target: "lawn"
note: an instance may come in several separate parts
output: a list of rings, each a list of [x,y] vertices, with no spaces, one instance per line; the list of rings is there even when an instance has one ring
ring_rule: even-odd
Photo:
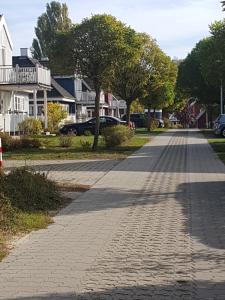
[[[92,153],[91,149],[84,149],[81,144],[81,141],[86,142],[92,144],[93,140],[93,136],[73,136],[72,146],[67,148],[60,147],[59,138],[58,136],[43,136],[37,137],[43,144],[43,149],[24,149],[11,151],[3,153],[3,159],[24,160],[37,160],[72,159],[123,159],[125,158],[137,150],[150,140],[150,138],[161,133],[166,130],[161,128],[153,131],[149,133],[146,129],[137,129],[135,134],[133,138],[129,141],[119,146],[108,149],[105,147],[104,142],[102,137],[100,137],[98,151]]]
[[[221,160],[225,163],[225,138],[222,138],[218,136],[215,136],[211,130],[204,130],[203,133],[208,140],[210,144]]]

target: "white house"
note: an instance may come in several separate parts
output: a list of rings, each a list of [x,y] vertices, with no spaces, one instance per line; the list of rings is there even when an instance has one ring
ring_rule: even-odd
[[[31,66],[21,67],[18,63],[13,67],[12,54],[13,46],[7,26],[3,15],[0,15],[0,131],[14,133],[18,131],[17,124],[29,115],[29,93],[34,93],[34,117],[37,118],[37,104],[36,95],[38,90],[44,90],[45,114],[45,126],[47,126],[47,90],[51,89],[51,75],[49,70],[45,68],[37,62],[35,66],[29,67]],[[27,54],[27,49],[21,49],[21,57],[25,57]]]

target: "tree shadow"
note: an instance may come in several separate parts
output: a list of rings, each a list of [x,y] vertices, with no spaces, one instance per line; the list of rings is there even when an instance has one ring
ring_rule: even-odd
[[[35,295],[24,297],[16,296],[12,298],[4,298],[4,300],[76,300],[151,300],[149,299],[158,300],[174,300],[178,299],[187,300],[223,300],[225,293],[225,281],[215,284],[209,281],[182,281],[178,280],[172,284],[170,283],[150,285],[151,284],[141,285],[137,285],[117,286],[103,289],[96,287],[97,291],[93,290],[88,292],[81,293],[71,292],[59,293],[55,292],[51,293],[47,293],[40,295]]]
[[[184,215],[187,216],[186,221],[186,231],[191,234],[191,236],[195,237],[202,243],[210,247],[218,249],[225,249],[225,181],[216,181],[214,182],[196,182],[184,183],[179,186],[176,195],[177,200],[182,204],[183,210]]]

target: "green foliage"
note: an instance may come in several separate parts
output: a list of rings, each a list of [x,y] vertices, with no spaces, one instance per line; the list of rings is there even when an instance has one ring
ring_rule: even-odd
[[[164,117],[163,119],[164,123],[164,127],[168,129],[169,127],[170,129],[170,124],[171,126],[169,119]]]
[[[131,108],[130,112],[133,113],[144,113],[144,105],[141,103],[140,102],[137,98],[136,100],[132,102],[131,107]]]
[[[41,15],[38,19],[36,28],[35,29],[36,38],[33,40],[32,49],[32,53],[34,58],[41,59],[44,57],[48,57],[50,61],[50,66],[54,68],[54,64],[55,60],[53,56],[56,42],[56,37],[58,33],[65,32],[69,31],[72,26],[72,22],[68,16],[68,8],[66,4],[62,4],[56,0],[46,4],[46,12]],[[65,45],[61,43],[60,48],[63,53],[62,48]],[[61,54],[61,59],[63,56],[65,55]]]
[[[18,124],[19,130],[20,131],[24,133],[22,134],[29,135],[40,135],[43,130],[42,124],[41,120],[32,118],[27,118],[21,122]]]
[[[67,134],[69,135],[61,135],[59,138],[59,143],[60,147],[64,147],[67,148],[72,146],[73,142],[73,135],[71,134]]]
[[[95,15],[88,19],[84,19],[82,23],[74,27],[73,32],[73,39],[72,37],[74,51],[73,60],[73,65],[79,75],[80,74],[88,77],[93,81],[96,93],[95,104],[96,128],[93,146],[93,150],[97,149],[99,133],[99,106],[101,89],[105,88],[106,90],[111,87],[112,79],[114,78],[116,66],[118,65],[122,58],[129,54],[129,46],[127,37],[132,30],[119,21],[114,16],[104,14],[102,15]]]
[[[117,126],[108,127],[101,131],[106,145],[108,148],[120,145],[125,142],[126,142],[132,138],[133,134],[132,130],[126,126],[122,125],[115,125]]]
[[[10,201],[8,197],[7,198],[1,190],[0,195],[0,231],[3,231],[10,230],[15,223],[16,219],[16,211],[12,206]],[[0,176],[0,183],[3,184],[4,184],[3,176],[1,174]]]
[[[42,145],[41,141],[39,139],[35,138],[26,137],[22,137],[20,141],[21,143],[21,147],[24,148],[40,148]]]
[[[48,115],[48,130],[52,132],[57,132],[59,127],[60,122],[65,118],[67,117],[67,112],[63,110],[61,105],[58,103],[50,103],[52,102],[48,103],[48,109],[47,107]]]
[[[6,151],[10,149],[11,145],[13,140],[11,136],[7,133],[0,132],[0,136],[2,144],[3,150],[5,151],[6,149]]]
[[[156,119],[152,118],[151,118],[148,126],[148,130],[151,131],[156,130],[154,129],[158,128],[158,121]]]
[[[20,210],[29,211],[39,211],[56,208],[60,204],[61,199],[57,191],[56,185],[51,181],[47,179],[46,175],[34,172],[25,168],[19,168],[21,169],[16,169],[4,177],[4,184],[0,186],[0,192],[4,194],[10,201],[12,207]]]
[[[80,144],[81,146],[84,151],[89,151],[91,148],[91,142],[86,140],[80,140]]]

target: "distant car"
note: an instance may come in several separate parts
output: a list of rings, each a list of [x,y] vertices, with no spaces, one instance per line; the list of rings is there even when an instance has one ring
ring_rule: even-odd
[[[214,122],[213,130],[216,135],[220,135],[220,136],[225,138],[225,114],[220,114],[216,120]]]
[[[146,114],[142,113],[132,113],[130,116],[130,121],[133,122],[136,128],[142,128],[146,127],[147,123],[147,119]],[[126,121],[127,120],[127,116],[125,114],[122,118],[123,121]]]
[[[67,134],[71,133],[75,135],[83,135],[94,134],[95,130],[96,118],[94,118],[82,123],[77,123],[69,124],[65,125],[59,130],[60,134]],[[103,128],[104,128],[116,125],[126,125],[126,122],[119,119],[115,117],[107,116],[100,116],[100,133]]]
[[[130,121],[134,123],[136,128],[145,128],[147,127],[147,123],[148,117],[147,113],[132,113],[130,116]],[[164,121],[161,119],[155,119],[158,123],[158,128],[164,128]],[[125,114],[122,118],[122,120],[126,121],[126,116]]]

